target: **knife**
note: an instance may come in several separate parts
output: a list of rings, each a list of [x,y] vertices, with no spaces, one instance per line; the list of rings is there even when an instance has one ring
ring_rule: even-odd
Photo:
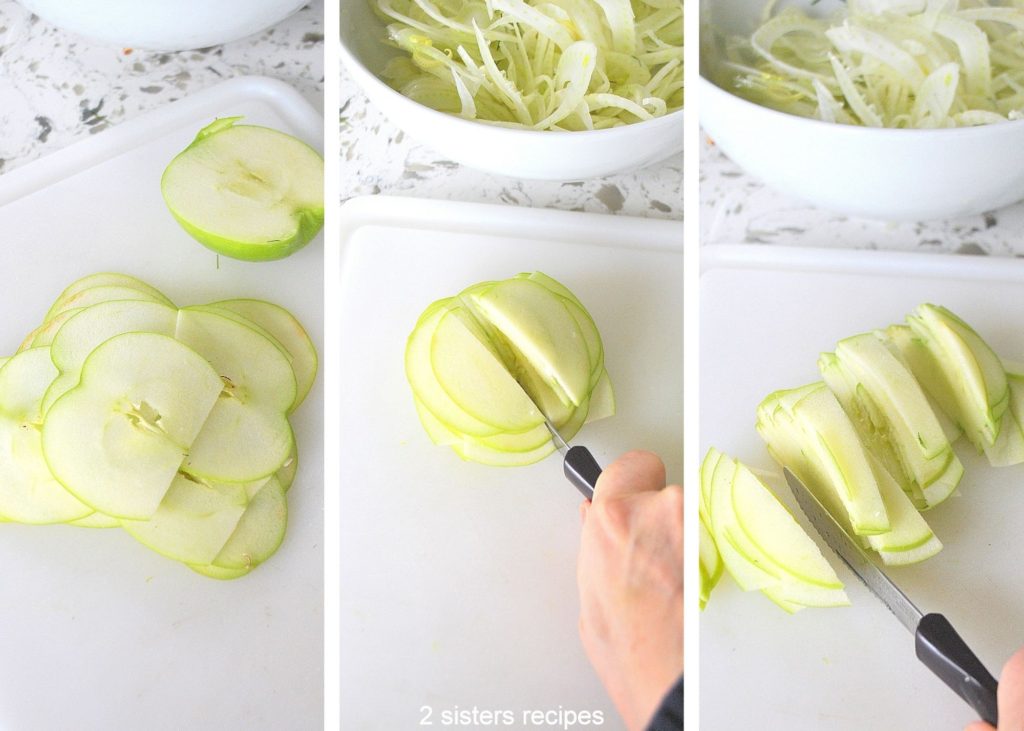
[[[869,558],[857,542],[853,540],[801,481],[786,468],[785,477],[798,503],[812,525],[836,554],[844,561],[859,578],[915,636],[916,655],[920,661],[973,708],[983,720],[997,728],[997,682],[944,616],[938,613],[923,614],[911,601]]]
[[[553,424],[545,416],[545,424],[551,433],[555,446],[563,456],[563,469],[565,476],[581,493],[588,500],[592,500],[597,481],[602,470],[590,451],[585,447],[577,445],[570,447]]]

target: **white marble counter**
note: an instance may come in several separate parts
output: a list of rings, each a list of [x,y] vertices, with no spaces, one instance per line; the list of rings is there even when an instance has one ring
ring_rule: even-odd
[[[923,223],[888,223],[855,218],[819,209],[768,188],[746,173],[716,148],[702,135],[700,154],[701,207],[700,214],[701,239],[703,244],[734,243],[780,244],[798,246],[924,251],[983,255],[1024,256],[1024,203],[973,217]]]
[[[323,0],[315,0],[279,24],[253,37],[205,49],[175,53],[151,52],[103,46],[61,30],[36,17],[12,0],[0,0],[0,173],[15,168],[84,137],[226,79],[242,75],[260,75],[278,78],[296,87],[317,109],[323,109]]]
[[[342,67],[340,92],[341,178],[341,201],[355,196],[380,193],[475,202],[487,202],[670,219],[683,219],[683,155],[677,155],[662,163],[635,172],[580,182],[565,183],[523,180],[498,176],[470,169],[446,159],[439,153],[404,134],[371,104]]]

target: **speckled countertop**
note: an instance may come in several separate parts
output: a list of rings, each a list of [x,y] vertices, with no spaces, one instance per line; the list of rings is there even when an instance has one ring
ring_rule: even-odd
[[[91,134],[229,78],[242,75],[260,75],[282,79],[295,87],[319,109],[323,109],[323,0],[315,0],[274,27],[252,37],[205,49],[175,53],[151,52],[103,46],[61,30],[36,17],[12,0],[0,0],[0,173],[15,168]]]
[[[923,223],[888,223],[856,218],[819,209],[768,188],[746,173],[716,148],[702,135],[700,154],[701,207],[700,216],[701,239],[704,244],[738,243],[777,244],[800,246],[943,252],[981,255],[1024,256],[1024,203],[974,217]]]
[[[635,172],[580,182],[565,183],[523,180],[498,176],[470,169],[446,159],[439,153],[404,134],[374,107],[342,67],[340,91],[341,178],[340,195],[342,200],[361,195],[380,193],[475,202],[486,202],[669,219],[683,219],[683,155],[677,155],[664,162]]]

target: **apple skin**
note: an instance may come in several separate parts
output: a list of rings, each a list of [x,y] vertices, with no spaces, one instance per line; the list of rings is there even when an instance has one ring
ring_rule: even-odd
[[[246,261],[265,261],[278,260],[289,256],[308,244],[322,229],[324,221],[324,208],[322,197],[319,206],[307,207],[296,207],[292,214],[295,225],[293,234],[286,238],[256,241],[239,241],[199,227],[187,220],[177,212],[171,204],[167,187],[168,175],[177,160],[187,154],[197,146],[205,143],[218,134],[231,130],[242,117],[228,117],[216,120],[199,131],[195,139],[173,159],[165,170],[161,179],[161,190],[169,211],[180,226],[193,238],[206,247],[219,254]],[[261,128],[298,143],[320,156],[312,147],[294,137],[270,128]],[[322,157],[319,176],[323,177]]]

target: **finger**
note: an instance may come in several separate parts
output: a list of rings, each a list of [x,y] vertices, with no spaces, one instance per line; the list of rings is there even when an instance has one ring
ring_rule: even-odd
[[[585,500],[580,503],[579,512],[581,525],[585,523],[587,518],[590,504],[591,504],[589,500]]]
[[[977,721],[972,723],[965,727],[964,731],[997,731],[989,724],[981,721]]]
[[[660,490],[665,487],[666,480],[664,464],[658,456],[653,453],[645,451],[631,451],[621,456],[604,469],[596,484],[594,501],[601,501],[643,492]]]
[[[998,694],[999,722],[1000,728],[1011,729],[1024,729],[1024,647],[1015,653],[1007,662],[1004,667],[999,682]]]

